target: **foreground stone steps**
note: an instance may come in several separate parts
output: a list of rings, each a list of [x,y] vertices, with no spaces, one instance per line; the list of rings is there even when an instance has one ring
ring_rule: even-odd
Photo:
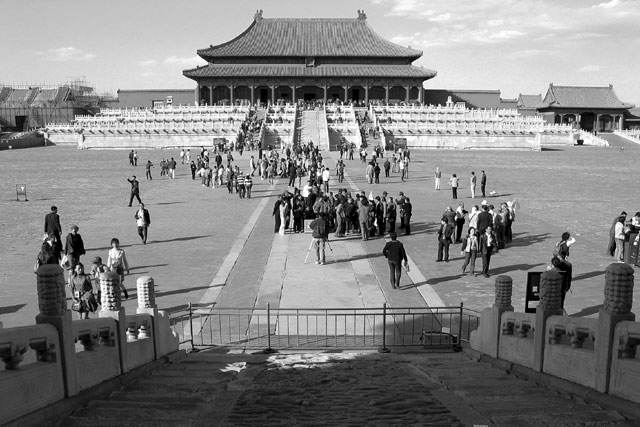
[[[640,425],[626,419],[619,413],[494,367],[490,363],[474,361],[464,353],[381,354],[374,352],[324,354],[320,353],[277,355],[241,355],[202,352],[191,354],[177,363],[157,370],[104,397],[77,409],[58,424],[66,426],[266,426],[360,426],[364,425],[381,426],[433,425],[452,426],[479,425],[527,426],[623,426]]]

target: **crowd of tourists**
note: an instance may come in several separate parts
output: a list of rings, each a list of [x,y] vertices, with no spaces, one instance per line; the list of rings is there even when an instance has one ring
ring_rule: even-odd
[[[83,238],[79,233],[79,227],[74,224],[70,226],[70,232],[66,235],[64,247],[61,240],[62,230],[57,207],[52,205],[50,212],[45,216],[44,233],[43,241],[34,266],[34,274],[41,265],[52,264],[59,265],[67,271],[67,284],[72,302],[71,309],[78,313],[80,319],[89,319],[89,313],[95,313],[101,305],[100,275],[109,271],[116,273],[119,277],[119,288],[124,299],[128,299],[128,293],[124,284],[125,274],[129,274],[130,270],[124,249],[122,249],[118,238],[111,239],[110,248],[107,254],[107,264],[103,263],[102,257],[96,256],[92,259],[91,266],[88,272],[80,258],[86,254]],[[149,212],[142,205],[135,215],[138,226],[138,232],[146,245],[146,230],[150,223]]]

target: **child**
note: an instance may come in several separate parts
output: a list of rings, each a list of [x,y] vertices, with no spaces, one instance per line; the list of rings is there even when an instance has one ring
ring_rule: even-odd
[[[119,240],[116,238],[112,238],[111,243],[112,249],[109,250],[108,257],[107,267],[109,267],[112,271],[117,273],[120,277],[120,283],[121,289],[124,295],[124,300],[128,299],[128,293],[123,283],[124,281],[124,270],[126,269],[128,275],[130,272],[128,264],[124,250],[119,248]]]

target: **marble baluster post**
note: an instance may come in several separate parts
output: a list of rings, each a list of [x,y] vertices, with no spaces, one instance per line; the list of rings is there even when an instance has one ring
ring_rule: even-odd
[[[613,263],[606,268],[605,273],[604,304],[600,309],[596,333],[595,360],[595,390],[604,393],[608,392],[611,369],[612,355],[617,356],[618,343],[614,342],[614,334],[617,324],[623,321],[635,321],[635,314],[631,312],[633,300],[634,270],[630,265],[621,263]]]
[[[72,313],[67,307],[64,270],[56,264],[46,264],[39,267],[37,271],[37,286],[39,313],[36,317],[36,324],[51,324],[57,329],[59,337],[61,358],[63,370],[65,393],[67,397],[75,396],[79,391],[75,346],[75,339],[72,322]]]
[[[137,314],[147,314],[151,316],[152,320],[151,331],[151,335],[154,340],[154,359],[157,359],[158,355],[159,338],[158,311],[155,301],[155,290],[154,279],[149,276],[142,276],[137,279],[137,292],[138,306],[136,310]]]
[[[117,337],[119,349],[121,373],[125,373],[129,371],[127,336],[126,332],[127,327],[124,308],[121,305],[121,297],[120,276],[114,272],[107,272],[100,275],[101,298],[101,309],[99,313],[99,318],[111,318],[116,321],[117,333]]]
[[[544,361],[544,352],[547,320],[550,316],[563,314],[561,298],[562,290],[562,282],[563,278],[561,274],[555,271],[546,271],[541,275],[540,284],[540,302],[536,310],[534,341],[534,348],[533,369],[542,373]]]
[[[476,350],[495,358],[498,358],[501,329],[501,317],[504,312],[514,311],[511,299],[513,282],[511,277],[506,275],[500,275],[495,278],[495,302],[493,306],[484,310],[481,315],[480,322],[478,329],[471,334],[471,347]]]

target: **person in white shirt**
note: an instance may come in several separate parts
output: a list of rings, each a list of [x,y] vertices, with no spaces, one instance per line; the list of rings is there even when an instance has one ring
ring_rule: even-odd
[[[324,167],[322,172],[322,176],[323,192],[326,194],[330,193],[329,192],[330,171],[328,167]]]

